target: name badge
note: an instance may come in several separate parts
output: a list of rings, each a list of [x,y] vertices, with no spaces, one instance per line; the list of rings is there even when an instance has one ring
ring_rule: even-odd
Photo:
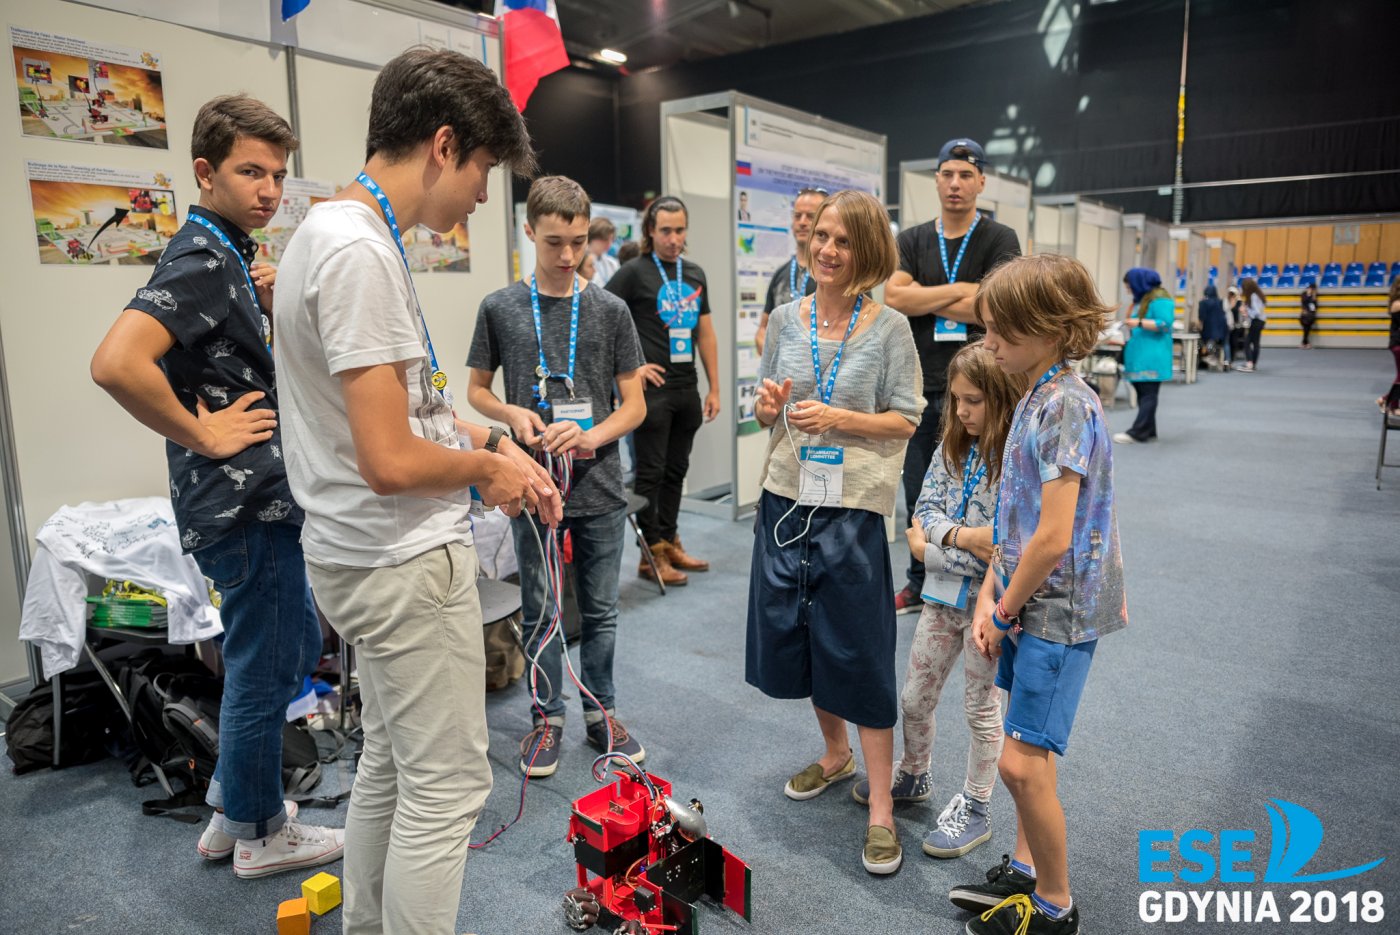
[[[802,446],[800,452],[799,505],[841,507],[844,452],[839,446]]]
[[[936,342],[966,342],[968,334],[967,325],[951,319],[935,316],[935,334],[934,338]]]
[[[693,347],[693,330],[689,328],[670,328],[669,332],[670,358],[671,363],[688,362],[693,362],[694,358]]]
[[[922,594],[924,600],[963,610],[967,609],[972,577],[946,574],[940,571],[926,570]]]
[[[590,430],[594,424],[593,410],[590,399],[584,398],[555,402],[552,408],[554,421],[562,420],[575,422],[585,431]],[[572,453],[576,459],[591,459],[596,457],[596,451],[580,448],[575,448]]]

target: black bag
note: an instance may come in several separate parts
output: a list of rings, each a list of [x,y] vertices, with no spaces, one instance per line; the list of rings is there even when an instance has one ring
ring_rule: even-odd
[[[127,761],[133,784],[139,787],[153,783],[157,779],[152,764],[158,764],[168,775],[173,773],[189,787],[197,784],[197,773],[203,772],[203,787],[207,788],[217,753],[217,717],[222,688],[219,680],[199,661],[183,655],[170,655],[157,650],[149,650],[113,664],[114,677],[132,712],[132,737],[137,751]],[[212,716],[215,758],[207,758],[197,747],[185,743],[167,723],[165,711],[171,700],[185,699],[201,711]]]
[[[58,767],[62,768],[94,762],[110,755],[120,734],[120,714],[108,689],[96,672],[86,672],[64,677],[62,683],[64,714]],[[13,772],[18,775],[54,765],[54,712],[52,688],[43,684],[19,701],[6,720],[5,748],[14,765]]]

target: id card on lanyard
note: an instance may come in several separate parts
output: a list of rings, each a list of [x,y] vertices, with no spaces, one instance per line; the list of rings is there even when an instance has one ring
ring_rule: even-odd
[[[993,520],[993,542],[992,559],[989,565],[989,571],[993,575],[995,595],[999,599],[1003,596],[1010,582],[1011,576],[1007,573],[1004,552],[1001,543],[1000,517],[1002,492],[1008,491],[1009,487],[1004,483],[997,497]],[[1061,372],[1065,366],[1058,362],[1039,377],[1015,413],[1010,431],[1007,436],[1008,444],[1019,437],[1021,425],[1041,388]],[[1009,634],[1014,642],[1019,638],[1015,632]]]
[[[841,507],[844,464],[844,449],[840,446],[802,446],[799,452],[799,505]],[[823,385],[817,329],[818,311],[815,295],[811,307],[810,337],[815,383],[820,401],[829,406],[833,397],[835,383],[845,347],[860,317],[863,296],[857,297],[845,334],[833,357],[826,380]]]
[[[226,250],[234,255],[245,277],[245,283],[254,309],[259,317],[264,345],[271,354],[271,333],[270,324],[261,307],[247,262],[241,253],[217,225],[197,213],[189,212],[187,219],[209,230]]]
[[[693,332],[698,323],[700,296],[698,290],[687,296],[683,276],[683,260],[679,255],[676,260],[676,280],[670,281],[659,258],[652,252],[652,257],[661,279],[661,286],[657,295],[657,312],[668,332],[668,355],[671,363],[689,363],[694,361],[694,341]]]
[[[924,600],[966,610],[972,581],[972,576],[948,574],[938,569],[926,569],[922,596]],[[971,470],[977,459],[977,447],[974,442],[969,451],[963,472],[962,495],[961,505],[954,519],[960,522],[965,518],[972,494],[987,474],[987,463],[982,463],[975,474]]]
[[[975,212],[973,222],[964,236],[955,259],[950,267],[947,248],[941,217],[936,223],[941,263],[949,285],[956,282],[958,272],[972,236],[980,220],[980,212]],[[966,342],[968,333],[967,324],[939,316],[935,316],[935,342]]]

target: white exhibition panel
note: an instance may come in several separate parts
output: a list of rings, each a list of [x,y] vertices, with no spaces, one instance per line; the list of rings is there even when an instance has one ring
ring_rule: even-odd
[[[1031,206],[1031,182],[988,170],[985,174],[985,186],[978,200],[979,209],[990,213],[995,220],[1011,228],[1016,234],[1023,251],[1027,251],[1030,240]],[[900,210],[899,225],[902,230],[933,219],[941,212],[936,183],[936,160],[903,161],[900,165]]]
[[[1074,257],[1083,263],[1093,278],[1103,301],[1109,305],[1122,306],[1124,298],[1122,281],[1126,268],[1122,262],[1122,210],[1076,196],[1039,199],[1035,203],[1033,253],[1057,253]]]
[[[39,263],[25,167],[29,161],[132,172],[162,172],[171,179],[179,219],[199,197],[188,158],[192,123],[198,108],[211,97],[244,90],[285,115],[292,113],[285,49],[229,37],[230,30],[211,25],[220,35],[168,22],[61,0],[41,0],[9,14],[9,26],[151,52],[159,57],[169,149],[21,136],[16,96],[11,95],[1,117],[12,142],[0,149],[0,163],[18,220],[0,232],[0,266],[9,287],[0,298],[0,319],[26,544],[60,505],[168,493],[163,441],[134,420],[92,382],[88,367],[91,355],[126,303],[150,278],[151,265],[72,266]],[[304,177],[345,184],[351,181],[362,162],[373,68],[317,59],[303,52],[297,58]],[[464,394],[467,373],[464,364],[479,298],[508,282],[508,178],[503,172],[492,179],[489,201],[472,217],[472,272],[419,274],[416,278],[450,380]],[[400,49],[443,32],[448,43],[480,58],[484,38],[488,64],[499,72],[499,40],[424,22]],[[231,0],[201,4],[155,0],[174,18],[245,15],[250,4]],[[9,563],[0,566],[0,647],[12,645],[18,628],[18,595],[9,593]],[[23,653],[0,652],[0,683],[25,675]],[[332,12],[333,3],[320,3],[322,15]]]
[[[1183,295],[1186,321],[1194,316],[1195,309],[1209,280],[1209,248],[1206,237],[1202,234],[1185,228],[1171,228],[1173,256],[1177,255],[1180,241],[1186,241],[1186,290]]]
[[[684,199],[691,211],[687,253],[706,269],[719,349],[721,412],[717,420],[704,426],[696,438],[687,485],[688,496],[702,498],[729,495],[729,508],[736,517],[758,501],[768,434],[751,418],[759,361],[754,339],[771,274],[790,259],[794,248],[790,232],[792,202],[802,187],[820,187],[831,191],[852,188],[869,191],[884,203],[885,137],[733,92],[662,103],[663,190]],[[744,193],[748,215],[740,217],[740,193]]]
[[[1169,225],[1141,214],[1123,215],[1122,244],[1120,261],[1124,271],[1133,267],[1144,267],[1156,270],[1161,277],[1163,286],[1174,293],[1177,281],[1174,243],[1171,238]]]

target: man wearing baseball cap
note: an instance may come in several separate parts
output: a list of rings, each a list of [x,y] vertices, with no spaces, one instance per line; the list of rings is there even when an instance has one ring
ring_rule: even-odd
[[[936,183],[941,209],[939,218],[905,229],[898,235],[899,267],[886,284],[885,302],[908,317],[920,356],[927,405],[918,428],[908,444],[903,467],[903,484],[908,515],[912,516],[922,483],[939,439],[948,365],[959,348],[982,333],[976,324],[973,304],[980,280],[998,264],[1021,253],[1016,232],[977,211],[977,198],[985,186],[983,147],[971,139],[959,138],[945,143],[938,154]],[[915,613],[921,611],[924,565],[917,559],[910,559],[907,584],[896,594],[897,613]]]

